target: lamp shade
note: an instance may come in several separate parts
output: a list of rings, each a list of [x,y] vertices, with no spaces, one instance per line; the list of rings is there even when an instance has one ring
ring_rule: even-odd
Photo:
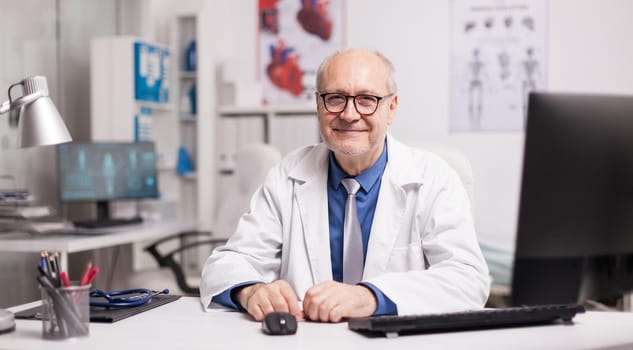
[[[48,96],[42,96],[33,102],[22,106],[20,114],[20,122],[21,126],[20,139],[20,147],[24,148],[28,147],[58,144],[73,141],[56,107]]]
[[[20,147],[24,148],[28,147],[57,144],[73,141],[58,111],[50,98],[47,84],[46,77],[42,76],[31,76],[9,86],[9,100],[0,104],[0,115],[15,110],[19,111],[19,121],[21,129],[20,136]],[[11,95],[11,90],[17,86],[21,86],[23,95],[17,98],[13,99]]]

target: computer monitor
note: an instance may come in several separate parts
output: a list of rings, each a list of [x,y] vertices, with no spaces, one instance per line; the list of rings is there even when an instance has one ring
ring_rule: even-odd
[[[541,93],[532,93],[529,98],[522,181],[512,286],[512,304],[521,305],[582,302],[587,299],[614,300],[633,289],[633,96]]]
[[[57,160],[59,197],[62,203],[81,202],[95,202],[97,206],[97,217],[95,221],[102,223],[107,227],[107,222],[112,222],[109,210],[109,202],[115,200],[127,200],[153,198],[157,198],[159,193],[157,180],[156,155],[153,143],[149,142],[136,143],[116,142],[97,142],[81,143],[76,142],[57,145]]]

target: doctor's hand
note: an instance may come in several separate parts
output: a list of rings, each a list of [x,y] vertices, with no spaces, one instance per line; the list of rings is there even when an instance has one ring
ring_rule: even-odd
[[[363,317],[372,315],[377,310],[377,301],[372,291],[368,288],[362,285],[353,285],[332,281],[328,281],[316,285],[307,290],[303,302],[303,311],[306,318],[314,321],[331,322],[339,322],[345,317]]]
[[[298,304],[298,299],[293,289],[288,282],[282,280],[278,280],[267,284],[261,283],[255,284],[242,288],[236,295],[237,300],[242,307],[257,321],[262,321],[265,315],[272,312],[288,312],[299,318],[303,318],[303,314]]]

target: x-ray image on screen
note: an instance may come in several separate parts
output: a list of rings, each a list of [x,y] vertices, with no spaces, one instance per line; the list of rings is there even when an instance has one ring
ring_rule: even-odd
[[[157,183],[156,158],[153,143],[70,143],[58,145],[58,168],[60,199],[65,202],[72,201],[98,201],[120,199],[156,198],[158,194]]]

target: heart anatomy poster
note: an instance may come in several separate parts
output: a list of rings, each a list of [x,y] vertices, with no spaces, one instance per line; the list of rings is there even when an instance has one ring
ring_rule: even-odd
[[[451,131],[477,132],[482,131],[521,131],[525,128],[529,92],[542,90],[546,88],[547,48],[547,0],[452,0],[452,35],[451,70]]]
[[[327,56],[343,48],[344,24],[344,0],[259,0],[258,5],[259,22],[258,27],[258,73],[263,89],[263,103],[277,105],[305,104],[314,100],[316,71],[321,61]]]

